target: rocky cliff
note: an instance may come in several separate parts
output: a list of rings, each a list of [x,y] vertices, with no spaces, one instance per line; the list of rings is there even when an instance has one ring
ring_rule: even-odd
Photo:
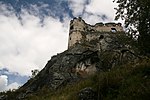
[[[18,90],[24,91],[23,92],[19,94],[18,99],[20,99],[24,98],[30,94],[31,94],[42,89],[43,88],[47,88],[51,90],[55,90],[64,86],[68,84],[70,84],[84,78],[89,78],[87,77],[94,74],[97,72],[109,71],[112,67],[118,66],[129,62],[136,62],[136,60],[140,58],[134,53],[134,51],[127,41],[126,43],[125,40],[127,38],[123,32],[118,32],[117,34],[112,32],[110,33],[102,33],[105,35],[101,36],[101,41],[100,41],[96,39],[89,41],[90,42],[77,43],[74,47],[70,48],[62,53],[56,55],[51,58],[43,69],[39,72],[37,76],[31,79]],[[103,34],[100,32],[93,32],[93,34]]]
[[[17,90],[17,91],[21,91],[16,97],[16,99],[22,99],[27,97],[27,96],[37,92],[44,88],[46,88],[52,90],[56,90],[68,84],[71,84],[85,78],[87,78],[91,75],[96,74],[94,73],[108,71],[112,68],[130,62],[135,62],[140,58],[136,55],[134,46],[130,45],[131,40],[126,36],[124,32],[113,32],[85,31],[87,32],[82,32],[82,34],[90,34],[91,36],[92,37],[92,34],[95,34],[93,38],[89,41],[84,41],[80,43],[76,43],[75,46],[70,47],[69,49],[61,53],[54,56],[50,59],[46,65],[35,77],[30,79],[30,80]]]

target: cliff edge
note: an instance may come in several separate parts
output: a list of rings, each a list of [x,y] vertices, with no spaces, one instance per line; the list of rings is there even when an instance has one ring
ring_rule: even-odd
[[[104,23],[98,23],[94,25],[90,25],[86,23],[83,19],[79,18],[74,18],[70,23],[69,39],[68,46],[68,50],[54,56],[48,61],[46,65],[35,77],[30,79],[30,80],[17,90],[20,93],[16,95],[16,100],[19,99],[21,100],[45,88],[49,89],[54,91],[69,84],[71,84],[83,79],[85,79],[96,73],[106,72],[117,66],[123,65],[131,62],[135,64],[140,58],[136,53],[136,47],[133,45],[131,45],[131,41],[133,44],[133,41],[129,39],[126,35],[120,23],[108,23],[102,24]]]

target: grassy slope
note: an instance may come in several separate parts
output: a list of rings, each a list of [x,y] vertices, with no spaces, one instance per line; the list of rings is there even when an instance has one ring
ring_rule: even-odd
[[[86,87],[92,87],[97,94],[99,100],[143,100],[149,100],[150,96],[150,60],[146,59],[139,61],[139,63],[133,64],[132,63],[121,66],[117,66],[108,72],[105,72],[97,73],[87,79],[82,80],[71,85],[68,85],[59,89],[56,91],[50,91],[46,88],[41,90],[37,93],[36,94],[32,94],[26,99],[29,100],[78,100],[77,95],[80,90]],[[12,100],[14,100],[15,94],[19,94],[15,92],[15,93],[9,91],[5,94],[9,95],[9,99]]]
[[[123,66],[119,66],[115,68],[114,67],[111,71],[107,72],[98,73],[94,75],[89,78],[68,86],[62,88],[54,92],[55,91],[49,91],[46,89],[44,89],[37,94],[29,97],[29,100],[78,100],[77,95],[80,90],[86,87],[92,87],[97,93],[99,99],[108,100],[149,100],[150,98],[150,60],[143,60],[136,64],[134,64],[130,63]]]

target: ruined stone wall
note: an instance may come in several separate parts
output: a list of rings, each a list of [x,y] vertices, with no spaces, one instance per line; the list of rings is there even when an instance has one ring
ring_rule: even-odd
[[[98,26],[100,25],[95,26],[95,30],[101,32],[112,32],[119,31],[123,31],[123,28],[118,24],[113,23],[109,25],[105,24],[102,26]]]
[[[99,38],[102,34],[108,33],[111,32],[109,33],[114,33],[114,34],[118,32],[122,32],[123,30],[123,26],[122,28],[121,23],[104,23],[106,24],[101,23],[97,23],[94,25],[90,25],[86,23],[85,22],[85,21],[80,18],[73,18],[75,19],[71,20],[70,25],[69,38],[68,45],[68,49],[73,46],[77,43],[81,43],[87,41],[91,41],[91,40]]]
[[[69,39],[68,47],[74,46],[73,45],[76,43],[81,43],[82,37],[82,35],[80,31],[74,31],[70,34]]]
[[[85,21],[80,18],[76,19],[78,18],[73,18],[75,19],[71,20],[70,25],[70,33],[75,30],[81,31],[85,31],[84,30],[86,26],[86,23],[84,22]]]
[[[91,34],[87,34],[86,37],[86,41],[90,41],[97,38],[96,35]]]
[[[86,29],[86,25],[84,21],[85,20],[83,20],[80,18],[73,18],[75,19],[71,20],[70,24],[69,37],[68,44],[68,48],[72,47],[73,45],[77,43],[81,43],[82,37],[83,39],[82,32]]]

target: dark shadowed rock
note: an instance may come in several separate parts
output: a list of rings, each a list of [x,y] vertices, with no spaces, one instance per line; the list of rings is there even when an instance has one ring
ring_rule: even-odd
[[[106,50],[102,52],[94,49],[92,48],[86,48],[80,45],[75,46],[77,47],[64,51],[66,52],[61,53],[56,56],[53,56],[49,62],[48,60],[48,62],[42,71],[39,72],[38,75],[31,79],[18,90],[23,90],[22,97],[26,97],[26,96],[31,93],[27,93],[26,91],[30,91],[35,92],[41,90],[41,89],[46,87],[46,88],[51,90],[55,90],[66,85],[76,81],[82,78],[86,78],[91,75],[98,71],[106,71],[117,65],[126,64],[124,63],[136,61],[135,60],[135,59],[139,58],[135,56],[131,51],[127,50],[123,53],[122,54],[121,50]],[[84,89],[90,92],[81,92],[83,95],[87,93],[92,94],[88,97],[90,98],[93,94],[91,89]],[[94,99],[86,99],[89,100],[96,100]],[[87,100],[85,99],[80,99],[83,100]]]
[[[99,71],[107,71],[111,69],[112,67],[124,64],[130,62],[135,62],[138,57],[134,52],[134,51],[131,45],[127,42],[126,37],[123,32],[111,32],[110,29],[114,26],[109,26],[109,30],[104,31],[97,31],[100,30],[101,25],[99,25],[97,30],[91,31],[86,27],[87,29],[84,30],[85,26],[82,29],[82,25],[86,23],[80,19],[79,22],[78,21],[74,23],[76,28],[72,30],[70,30],[70,44],[68,50],[65,51],[52,57],[47,63],[45,67],[33,78],[32,78],[19,89],[19,91],[23,91],[16,97],[22,99],[24,98],[30,94],[34,93],[41,90],[41,89],[46,88],[51,90],[55,90],[59,88],[83,78],[86,78],[91,75]],[[95,92],[90,88],[84,88],[79,94],[79,96],[80,100],[96,100]],[[103,28],[108,28],[107,26],[103,26]],[[90,26],[89,27],[94,29],[94,27]],[[78,27],[78,22],[81,26],[81,28],[79,25]],[[119,26],[119,29],[121,29],[121,26]],[[80,29],[78,30],[74,30],[78,28]],[[79,36],[82,35],[84,36]]]
[[[1,95],[0,98],[0,100],[7,100],[7,95]]]
[[[82,89],[78,94],[78,99],[81,100],[97,100],[97,95],[95,91],[90,87],[89,87]]]

